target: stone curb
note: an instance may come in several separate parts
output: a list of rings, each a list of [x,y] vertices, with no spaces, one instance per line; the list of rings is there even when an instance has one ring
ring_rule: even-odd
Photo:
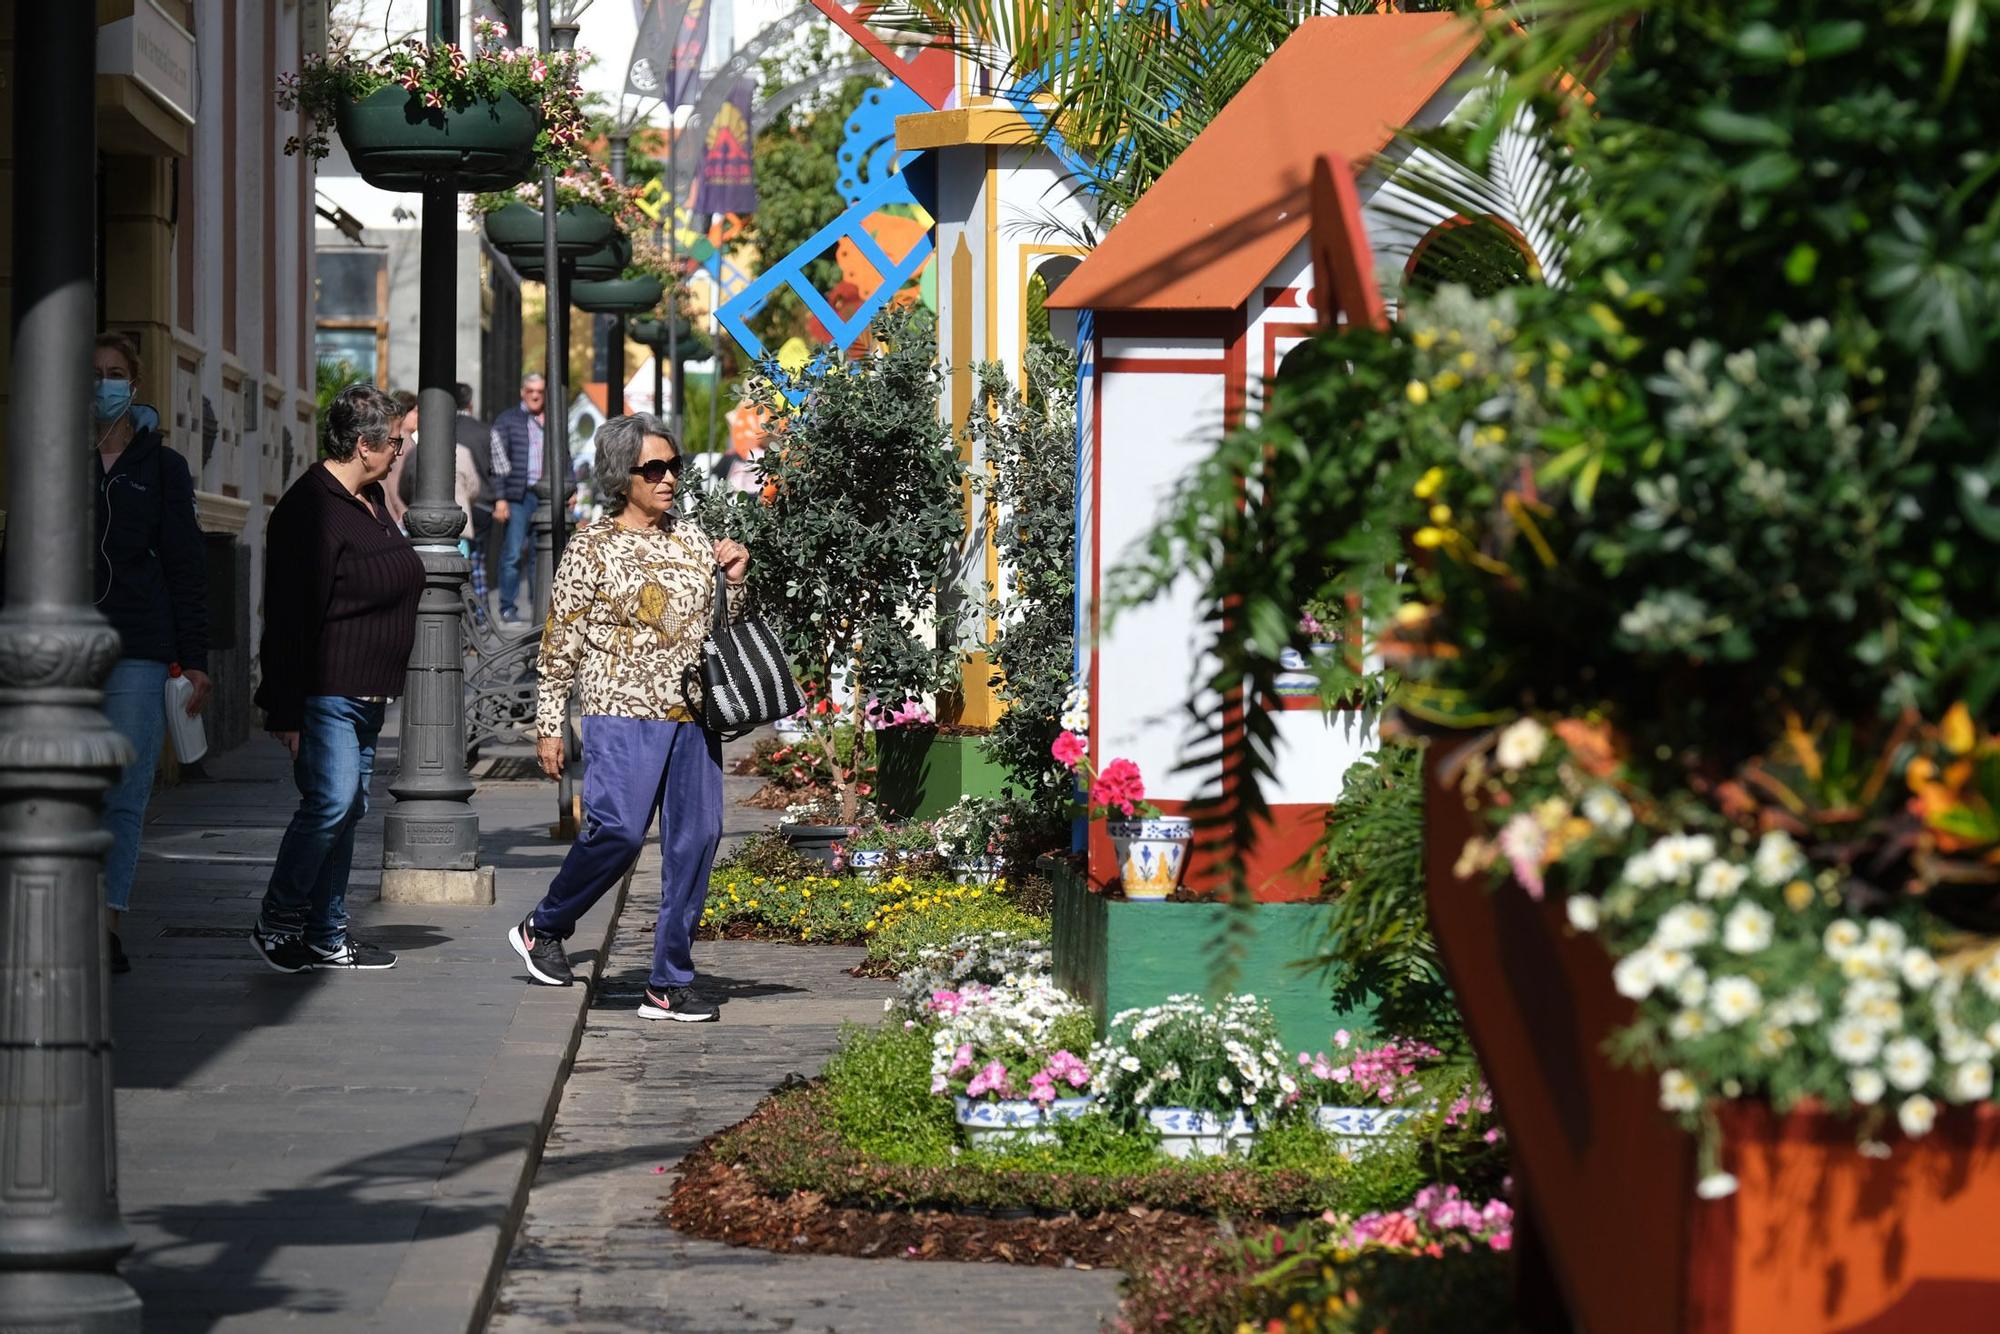
[[[411,1245],[411,1260],[421,1251],[421,1271],[412,1273],[408,1261],[386,1292],[370,1326],[420,1334],[480,1334],[488,1322],[548,1135],[552,1127],[633,878],[641,867],[658,859],[656,848],[644,854],[614,892],[592,910],[600,926],[577,943],[593,952],[588,974],[568,989],[528,985],[465,1119],[461,1135]],[[459,1220],[468,1212],[491,1215],[468,1229]],[[547,1071],[545,1080],[522,1077],[537,1066]]]

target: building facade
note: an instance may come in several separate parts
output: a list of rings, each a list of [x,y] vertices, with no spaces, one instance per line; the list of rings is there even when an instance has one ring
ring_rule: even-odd
[[[316,454],[312,328],[314,171],[310,162],[282,153],[293,126],[270,97],[280,73],[298,69],[307,53],[325,49],[325,0],[97,0],[98,273],[99,325],[135,337],[144,363],[139,399],[157,408],[168,443],[185,457],[196,479],[199,518],[208,543],[215,699],[208,717],[212,748],[234,745],[250,731],[253,662],[262,600],[262,533],[269,506]],[[17,197],[32,184],[14,179],[14,137],[32,127],[0,126],[0,196]],[[33,55],[14,49],[15,11],[30,0],[0,0],[0,74]],[[11,323],[11,239],[0,247],[0,331]],[[11,348],[0,348],[0,408],[10,402]],[[12,441],[0,413],[0,451],[48,447],[46,442]]]

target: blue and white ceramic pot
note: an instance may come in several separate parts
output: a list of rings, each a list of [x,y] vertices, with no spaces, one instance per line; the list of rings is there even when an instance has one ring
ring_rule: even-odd
[[[1255,1121],[1239,1111],[1226,1117],[1211,1112],[1185,1108],[1148,1108],[1148,1121],[1160,1134],[1162,1151],[1175,1159],[1191,1159],[1246,1153],[1255,1141],[1257,1130]]]
[[[1106,830],[1114,845],[1125,895],[1132,900],[1164,900],[1180,886],[1192,840],[1192,821],[1187,817],[1161,816],[1142,819],[1106,821]]]
[[[1060,1121],[1077,1119],[1088,1113],[1095,1104],[1091,1096],[1060,1098],[1045,1104],[1026,1099],[971,1099],[955,1094],[956,1118],[972,1145],[992,1147],[1013,1144],[1051,1143],[1057,1139],[1053,1126]]]

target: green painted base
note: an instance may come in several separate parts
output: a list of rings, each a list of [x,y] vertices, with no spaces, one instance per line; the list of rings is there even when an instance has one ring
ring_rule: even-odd
[[[1269,1003],[1288,1051],[1327,1051],[1335,1029],[1368,1030],[1372,1016],[1365,1010],[1334,1009],[1330,968],[1306,963],[1325,952],[1328,906],[1316,903],[1260,903],[1242,911],[1220,903],[1123,901],[1092,893],[1079,875],[1063,866],[1056,872],[1053,914],[1054,970],[1057,984],[1093,1008],[1100,1030],[1120,1011],[1159,1003],[1170,995],[1190,993],[1216,998],[1229,993],[1253,992]],[[1238,953],[1234,981],[1219,988],[1214,975],[1225,944]]]
[[[941,735],[927,728],[899,727],[876,733],[880,805],[896,819],[931,819],[948,809],[964,795],[995,797],[1001,795],[1009,774],[985,755],[978,735]]]

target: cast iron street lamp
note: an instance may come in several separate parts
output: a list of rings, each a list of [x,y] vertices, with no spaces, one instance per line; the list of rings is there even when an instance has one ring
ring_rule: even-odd
[[[94,452],[87,447],[95,300],[95,9],[83,4],[15,5],[14,125],[15,171],[13,282],[13,404],[6,605],[0,612],[0,1039],[0,1325],[11,1331],[138,1331],[141,1302],[115,1269],[132,1244],[118,1211],[102,861],[111,839],[100,826],[103,795],[133,751],[101,713],[101,685],[119,654],[119,636],[89,603]]]
[[[493,903],[492,869],[478,867],[479,822],[470,800],[475,788],[465,765],[463,588],[471,568],[456,544],[467,519],[454,497],[457,183],[449,174],[426,175],[422,196],[419,356],[419,442],[416,454],[416,497],[404,520],[427,574],[405,692],[397,773],[389,788],[397,803],[385,814],[382,898],[391,901]],[[429,0],[429,40],[434,45],[457,40],[457,0]]]

